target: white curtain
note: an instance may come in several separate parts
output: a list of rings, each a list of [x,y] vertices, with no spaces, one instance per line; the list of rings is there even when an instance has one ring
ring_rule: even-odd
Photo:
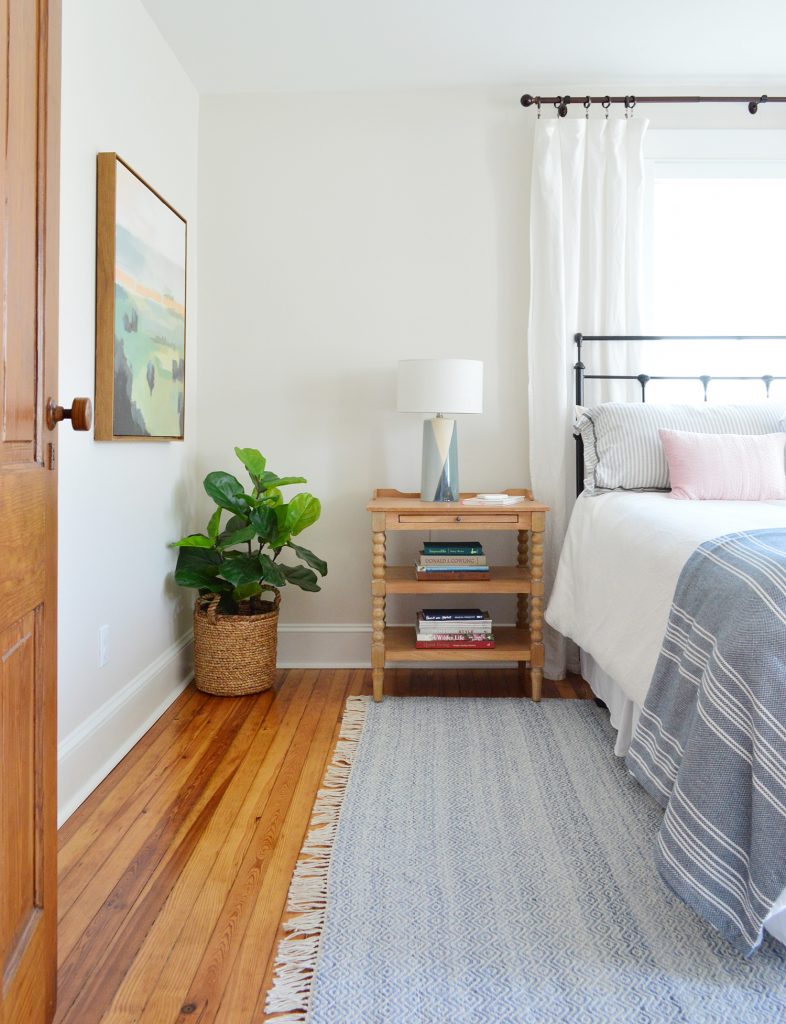
[[[571,431],[574,407],[572,367],[575,360],[574,334],[634,334],[640,332],[644,183],[643,141],[647,125],[645,119],[561,119],[536,121],[532,178],[530,246],[531,268],[530,315],[528,336],[530,473],[534,495],[552,508],[547,519],[545,563],[546,595],[548,599],[575,494],[575,446]],[[585,353],[593,372],[631,372],[633,365],[623,343],[589,345]],[[566,668],[568,644],[547,626],[545,676],[562,679]],[[599,388],[599,382],[587,383],[587,402],[633,397],[628,386]]]

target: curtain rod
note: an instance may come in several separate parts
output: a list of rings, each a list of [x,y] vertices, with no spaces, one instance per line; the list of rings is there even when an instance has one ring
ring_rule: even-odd
[[[757,97],[729,96],[635,96],[631,95],[621,96],[583,96],[573,97],[569,95],[550,97],[533,96],[525,93],[520,100],[522,106],[527,107],[536,106],[540,112],[541,105],[551,105],[556,108],[560,117],[566,117],[569,105],[581,103],[587,111],[595,103],[607,110],[613,104],[624,104],[626,110],[631,110],[639,104],[683,104],[706,103],[746,103],[750,114],[756,114],[760,105],[767,103],[786,103],[786,97],[761,95]]]

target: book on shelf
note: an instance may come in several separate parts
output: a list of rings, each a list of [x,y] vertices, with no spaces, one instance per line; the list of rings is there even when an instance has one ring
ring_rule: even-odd
[[[481,543],[477,541],[455,542],[423,541],[423,554],[428,555],[483,555],[483,550]]]
[[[459,630],[452,629],[430,630],[422,630],[419,625],[414,628],[414,632],[419,640],[494,640],[490,627],[484,625],[483,630],[467,630],[463,629]]]
[[[493,649],[496,645],[493,638],[487,639],[479,639],[475,638],[463,639],[430,639],[422,640],[416,638],[415,645],[416,649],[441,649],[445,650],[454,649]]]
[[[489,613],[478,608],[431,608],[422,610],[418,613],[424,621],[465,620],[479,620],[490,619]]]
[[[428,620],[423,618],[423,612],[418,612],[416,627],[419,633],[437,634],[452,631],[478,633],[490,633],[492,628],[492,621],[490,617],[474,620],[451,619],[443,620]]]
[[[467,571],[472,568],[462,569],[446,569],[442,567],[434,567],[435,571],[425,571],[419,566],[415,566],[416,579],[421,582],[437,582],[452,581],[456,582],[479,581],[490,579],[490,573],[487,567],[473,567],[481,571]]]
[[[485,555],[434,555],[421,550],[419,562],[420,566],[444,566],[448,567],[477,565],[484,566],[488,563]]]
[[[478,494],[474,497],[462,499],[462,504],[470,506],[504,506],[517,504],[526,500],[523,495],[510,495],[503,493],[489,493],[485,494]]]
[[[454,572],[487,573],[490,568],[486,565],[427,565],[417,564],[416,569],[424,574],[443,572]]]

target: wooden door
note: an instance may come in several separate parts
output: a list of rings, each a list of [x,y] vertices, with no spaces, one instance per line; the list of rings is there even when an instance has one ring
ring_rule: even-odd
[[[0,1024],[40,1024],[51,1019],[54,1010],[56,971],[56,601],[57,487],[55,435],[47,426],[46,402],[56,394],[57,350],[58,199],[60,0],[0,0],[0,92],[2,221],[0,228],[2,351],[0,361],[0,973]]]

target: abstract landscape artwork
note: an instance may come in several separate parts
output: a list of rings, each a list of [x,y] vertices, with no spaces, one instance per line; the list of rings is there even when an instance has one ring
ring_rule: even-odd
[[[113,152],[98,154],[96,416],[95,438],[99,440],[178,440],[184,438],[186,309],[186,220]]]

